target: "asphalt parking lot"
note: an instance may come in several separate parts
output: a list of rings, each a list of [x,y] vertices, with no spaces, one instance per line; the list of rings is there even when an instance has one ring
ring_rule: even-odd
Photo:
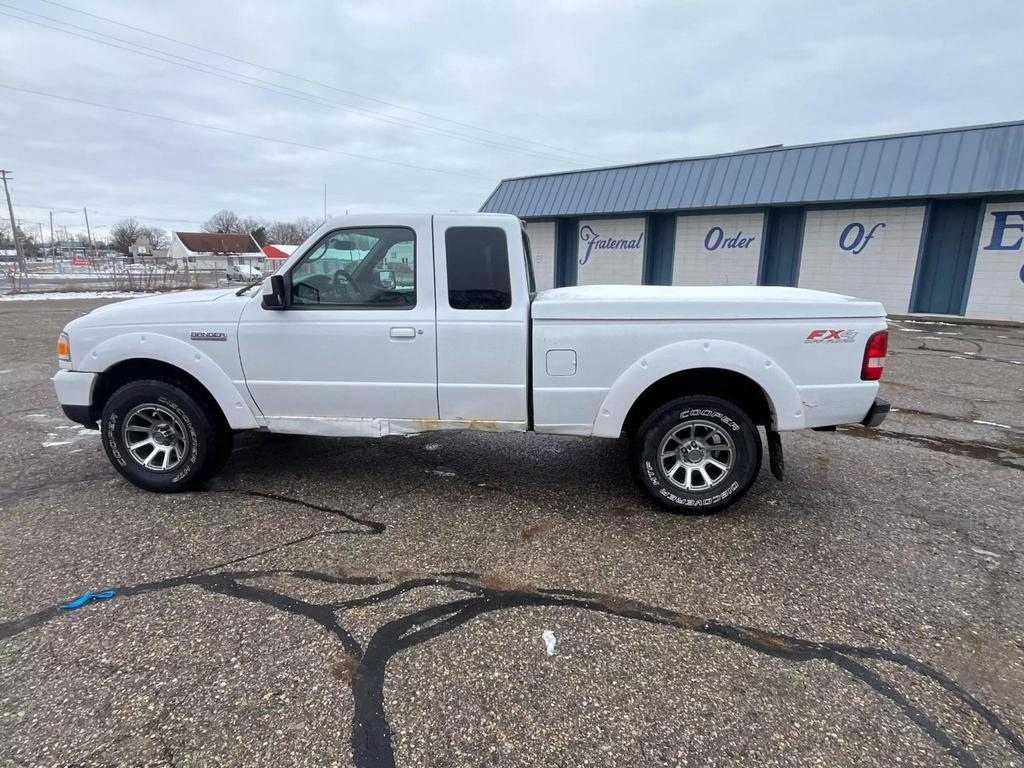
[[[147,765],[586,766],[1024,766],[1024,330],[911,322],[894,323],[883,393],[899,410],[879,429],[785,435],[788,479],[779,484],[766,469],[743,502],[717,517],[688,518],[655,511],[631,485],[619,443],[530,435],[438,434],[374,441],[243,435],[226,470],[203,492],[168,497],[135,490],[112,471],[95,434],[63,420],[52,391],[54,340],[63,324],[98,301],[0,303],[0,564],[0,763],[7,765]],[[111,588],[118,596],[68,612],[55,607],[82,592]],[[553,656],[545,649],[545,631],[556,638]]]

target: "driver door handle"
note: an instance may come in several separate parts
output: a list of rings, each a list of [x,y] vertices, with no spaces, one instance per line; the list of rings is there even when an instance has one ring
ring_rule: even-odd
[[[393,339],[414,339],[416,335],[416,330],[411,327],[392,327],[390,330],[390,337]]]

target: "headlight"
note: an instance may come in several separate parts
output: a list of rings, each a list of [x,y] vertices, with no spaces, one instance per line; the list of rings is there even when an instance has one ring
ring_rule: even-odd
[[[70,353],[70,344],[68,334],[65,332],[61,332],[58,338],[56,348],[57,357],[61,361],[70,362],[71,358]]]

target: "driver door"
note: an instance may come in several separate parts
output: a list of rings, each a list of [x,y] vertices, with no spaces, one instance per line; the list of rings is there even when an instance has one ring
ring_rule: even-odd
[[[385,226],[365,225],[325,230],[310,248],[290,260],[284,273],[291,292],[291,304],[284,310],[263,309],[259,295],[242,312],[238,335],[241,362],[249,392],[273,429],[275,420],[289,420],[278,427],[291,431],[336,434],[374,434],[380,428],[379,419],[438,419],[434,282],[430,218],[411,216]]]

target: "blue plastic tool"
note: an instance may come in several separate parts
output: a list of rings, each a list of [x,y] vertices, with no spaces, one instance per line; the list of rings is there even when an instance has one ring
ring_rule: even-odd
[[[98,600],[103,600],[112,598],[117,594],[113,589],[99,592],[91,592],[87,591],[78,597],[64,604],[60,605],[61,609],[71,610],[79,608],[91,601]]]

